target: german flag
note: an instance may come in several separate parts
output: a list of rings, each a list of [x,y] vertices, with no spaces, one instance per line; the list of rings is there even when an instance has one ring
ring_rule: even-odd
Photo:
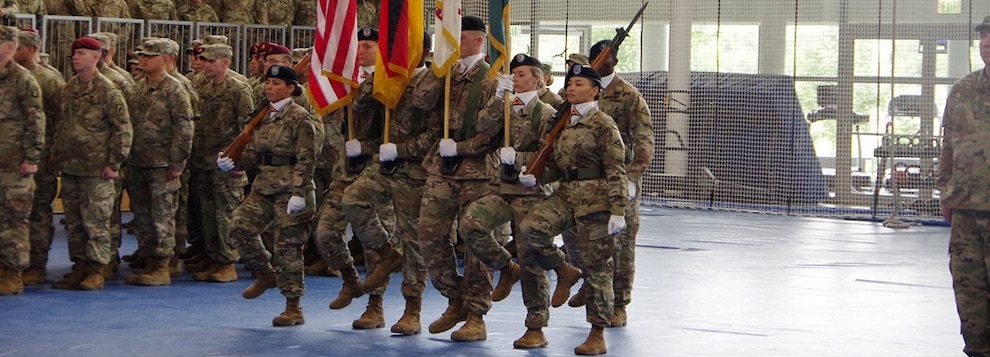
[[[423,51],[424,21],[423,9],[424,5],[422,0],[382,0],[380,23],[379,48],[374,77],[374,85],[373,96],[388,108],[395,108],[405,90],[406,86],[418,64]]]

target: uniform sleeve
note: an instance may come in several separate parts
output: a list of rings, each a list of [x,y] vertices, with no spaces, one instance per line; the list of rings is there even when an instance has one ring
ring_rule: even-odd
[[[292,182],[293,186],[292,191],[293,196],[307,197],[307,193],[314,189],[313,179],[316,166],[317,150],[317,146],[323,144],[318,142],[317,130],[314,121],[302,117],[296,119],[296,136],[295,140],[296,150],[296,163],[294,169]]]
[[[485,118],[480,111],[475,119],[477,133],[472,137],[457,143],[457,153],[461,156],[477,156],[486,155],[502,144],[493,142],[501,133],[503,128],[502,119]],[[485,79],[481,86],[478,107],[479,109],[485,107],[488,99],[494,96],[496,89],[496,83],[491,80]]]
[[[104,112],[109,120],[111,129],[110,138],[110,152],[108,166],[115,171],[119,171],[121,164],[129,154],[132,143],[133,135],[133,128],[129,117],[127,105],[121,91],[117,89],[111,89],[108,94],[107,101],[104,108]]]
[[[634,91],[635,95],[630,96],[629,107],[636,108],[628,113],[636,117],[630,118],[630,129],[635,146],[633,160],[627,167],[629,178],[638,180],[644,175],[650,164],[653,158],[655,150],[655,140],[650,112],[648,107],[643,97]]]
[[[245,85],[237,90],[236,111],[238,119],[239,131],[243,131],[245,127],[253,118],[251,114],[253,111],[253,102],[250,88]],[[253,140],[245,146],[240,159],[236,164],[236,169],[245,169],[254,168],[256,164],[256,152],[254,146]]]
[[[953,158],[954,152],[952,142],[952,138],[954,123],[959,111],[958,104],[952,99],[956,92],[954,88],[948,97],[942,120],[943,130],[942,143],[942,147],[938,161],[938,168],[936,182],[936,187],[945,194],[953,173]]]
[[[20,101],[22,110],[25,115],[25,128],[24,132],[25,136],[23,140],[24,160],[26,163],[37,164],[43,159],[44,152],[45,128],[46,123],[41,89],[35,78],[26,74],[21,76],[19,81],[18,92],[22,97]]]
[[[181,85],[176,87],[176,92],[171,98],[171,116],[174,128],[170,150],[169,168],[173,170],[183,170],[186,166],[186,160],[190,157],[194,131],[194,127],[191,119],[193,115],[191,100],[188,92]]]
[[[443,88],[431,70],[428,72],[413,92],[410,103],[415,110],[425,111],[421,130],[417,136],[397,145],[397,153],[400,158],[424,159],[432,146],[437,143],[441,136],[442,124],[442,113],[439,109]]]
[[[614,122],[610,122],[606,121],[601,123],[597,131],[598,134],[596,138],[598,147],[601,151],[602,155],[602,161],[608,185],[608,193],[610,204],[610,211],[612,215],[624,215],[625,207],[628,203],[626,170],[624,165],[625,153],[625,149],[618,129]]]

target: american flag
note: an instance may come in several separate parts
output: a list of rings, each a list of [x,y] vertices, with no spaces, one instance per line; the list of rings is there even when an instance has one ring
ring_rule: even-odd
[[[358,85],[357,79],[359,70],[357,59],[357,7],[356,0],[319,0],[317,10],[317,22],[313,56],[310,68],[310,80],[308,84],[308,94],[315,110],[322,116],[342,107],[351,101],[354,95],[354,90]]]

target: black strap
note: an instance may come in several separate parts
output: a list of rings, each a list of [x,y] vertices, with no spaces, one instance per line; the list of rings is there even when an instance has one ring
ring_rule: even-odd
[[[476,121],[478,101],[480,94],[481,85],[485,76],[490,68],[489,64],[480,60],[478,71],[473,79],[469,93],[467,105],[465,110],[462,114],[463,122],[461,129],[452,135],[455,141],[461,141],[473,137],[477,134],[476,125]]]
[[[566,182],[570,181],[585,180],[601,178],[605,176],[603,167],[599,167],[589,168],[567,169],[563,171],[563,175],[561,181]]]
[[[286,156],[270,154],[262,154],[260,157],[260,161],[262,165],[271,166],[280,166],[295,165],[297,162],[297,158],[293,156]]]

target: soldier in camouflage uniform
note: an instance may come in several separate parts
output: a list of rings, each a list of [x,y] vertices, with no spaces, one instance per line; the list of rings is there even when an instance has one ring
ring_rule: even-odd
[[[514,343],[515,348],[533,348],[547,345],[540,329],[547,324],[547,292],[550,286],[544,270],[536,264],[526,264],[524,271],[512,261],[510,252],[505,247],[505,239],[490,233],[505,223],[512,222],[514,232],[518,230],[518,225],[533,206],[542,201],[550,192],[549,186],[527,187],[517,182],[503,182],[498,172],[492,172],[494,191],[470,204],[458,224],[459,234],[473,254],[491,269],[501,271],[500,280],[492,295],[492,300],[499,301],[507,297],[515,281],[523,277],[523,299],[528,311],[526,326],[532,331]],[[543,73],[538,60],[524,54],[514,56],[511,62],[512,75],[501,75],[496,93],[479,115],[491,122],[504,121],[504,103],[502,94],[516,92],[512,99],[512,110],[510,122],[511,146],[500,148],[499,153],[501,165],[492,169],[501,171],[510,168],[516,172],[533,156],[539,147],[541,136],[550,130],[556,110],[538,99],[538,89],[543,88]],[[574,268],[563,265],[560,271],[571,273],[570,278],[559,281],[576,282],[579,276]],[[521,261],[530,262],[523,249],[519,254]],[[523,240],[515,244],[525,244]]]
[[[523,264],[537,264],[547,270],[567,264],[552,242],[555,236],[569,229],[574,229],[573,239],[565,238],[565,246],[572,255],[581,254],[589,299],[586,308],[586,319],[593,326],[586,341],[575,348],[575,354],[586,355],[606,353],[604,330],[612,317],[613,291],[612,283],[613,271],[612,255],[615,248],[616,236],[625,226],[624,212],[628,201],[624,155],[625,149],[617,126],[609,116],[598,109],[595,100],[601,91],[600,75],[589,67],[576,65],[569,70],[566,80],[568,100],[572,105],[568,123],[558,137],[542,178],[542,183],[560,181],[560,186],[551,196],[533,208],[520,224],[519,240],[525,243],[525,255]],[[520,182],[527,186],[535,186],[538,182],[532,174],[519,175]]]
[[[13,15],[20,13],[18,5],[18,1],[12,0],[3,0],[0,3],[0,16],[4,16]]]
[[[461,59],[451,71],[449,132],[449,136],[433,146],[425,157],[423,166],[429,174],[423,195],[417,232],[422,255],[434,287],[448,299],[448,308],[439,319],[430,324],[429,331],[434,334],[447,331],[461,321],[469,321],[450,337],[457,341],[479,341],[485,338],[484,324],[481,318],[491,307],[492,272],[467,251],[464,258],[464,276],[459,275],[451,235],[452,226],[470,203],[490,192],[491,166],[495,165],[492,153],[500,146],[502,121],[493,122],[488,118],[478,116],[478,112],[495,92],[495,82],[485,79],[489,67],[481,50],[485,35],[485,22],[478,17],[466,16],[462,18]]]
[[[57,289],[97,290],[103,287],[103,267],[111,261],[111,245],[110,222],[116,192],[114,188],[122,163],[129,153],[132,139],[132,128],[123,94],[111,81],[98,72],[96,66],[104,50],[97,40],[84,36],[73,43],[73,68],[78,74],[70,79],[63,90],[60,120],[56,125],[54,149],[56,164],[62,175],[62,195],[68,234],[69,255],[74,264],[72,271],[52,286]]]
[[[990,176],[987,156],[990,151],[990,140],[986,139],[990,131],[990,106],[990,56],[986,51],[990,46],[990,15],[974,28],[979,33],[981,54],[985,67],[961,78],[953,86],[949,94],[942,119],[944,134],[936,184],[942,193],[942,210],[946,220],[952,222],[949,244],[949,263],[961,331],[965,345],[963,349],[967,356],[990,356],[990,285],[990,266],[987,259],[988,229],[990,225]]]
[[[204,3],[203,0],[186,0],[177,10],[178,19],[181,21],[198,22],[219,22],[219,19],[213,7],[209,4]]]
[[[274,43],[269,43],[267,47],[267,51],[264,56],[262,73],[267,73],[267,72],[271,66],[279,65],[288,67],[292,67],[292,54],[290,48]],[[251,88],[256,102],[259,102],[265,99],[265,95],[266,81],[259,81]]]
[[[48,14],[47,5],[44,0],[17,0],[18,13],[23,14],[32,14],[36,15],[35,18],[40,24],[40,22],[43,16]]]
[[[191,191],[198,194],[190,196],[190,207],[192,226],[199,227],[203,255],[194,274],[194,279],[202,281],[223,282],[236,281],[237,277],[234,265],[239,258],[230,234],[232,213],[243,198],[243,187],[247,185],[247,179],[243,171],[236,170],[229,172],[220,171],[215,164],[216,152],[222,151],[237,136],[252,117],[253,100],[246,84],[231,77],[228,71],[233,52],[231,47],[223,44],[203,45],[200,57],[205,64],[204,73],[211,81],[198,83],[197,91],[201,97],[201,113],[196,125],[196,135],[194,140],[191,166],[192,175],[190,181]]]
[[[187,166],[180,178],[181,185],[177,195],[177,206],[175,218],[175,250],[170,262],[170,275],[174,278],[181,275],[182,268],[179,256],[186,253],[186,244],[189,240],[189,212],[188,208],[190,172],[189,166],[190,162],[186,161]],[[177,64],[180,48],[179,44],[171,39],[166,39],[172,48],[166,56],[166,66],[168,75],[178,80],[189,95],[192,106],[193,114],[192,121],[198,120],[201,112],[200,107],[201,99],[192,82],[178,71]]]
[[[147,20],[177,20],[176,7],[176,3],[172,0],[129,0],[130,10],[132,17]]]
[[[402,291],[406,304],[403,316],[391,328],[391,332],[407,335],[417,334],[421,332],[420,315],[427,274],[415,233],[426,175],[421,161],[429,149],[440,137],[441,124],[437,109],[443,88],[439,80],[424,64],[432,46],[431,37],[427,33],[424,37],[424,49],[419,64],[391,116],[390,142],[380,145],[377,155],[371,158],[371,162],[381,161],[381,165],[369,165],[345,191],[341,204],[347,218],[366,251],[381,252],[392,247],[389,233],[376,211],[386,206],[394,207],[397,224],[395,231],[401,245],[402,261],[396,260],[401,263],[403,274]],[[358,103],[358,111],[375,110],[385,110],[380,103],[366,96],[368,100]],[[376,108],[364,108],[371,104]]]
[[[42,159],[38,164],[38,171],[34,174],[35,188],[30,221],[30,266],[24,271],[22,280],[25,285],[41,284],[44,280],[47,270],[48,255],[54,235],[52,203],[56,197],[57,189],[56,171],[51,166],[51,149],[61,101],[61,92],[66,83],[58,71],[41,63],[38,53],[40,46],[40,38],[36,32],[24,30],[17,33],[18,47],[13,59],[33,74],[41,88],[46,121],[45,128],[45,142]]]
[[[167,74],[166,57],[172,55],[174,49],[167,40],[158,38],[145,41],[138,51],[144,75],[127,93],[131,110],[130,116],[134,130],[133,148],[126,162],[128,169],[127,179],[139,249],[149,254],[144,270],[125,277],[126,284],[153,286],[171,284],[169,265],[175,245],[175,221],[177,192],[181,184],[180,179],[190,153],[193,137],[192,104],[188,93],[179,81]]]
[[[630,303],[635,270],[635,243],[639,228],[639,208],[642,179],[654,155],[655,141],[650,113],[645,100],[636,88],[614,73],[614,67],[618,62],[616,56],[617,48],[610,52],[601,69],[603,89],[599,101],[600,110],[610,115],[618,126],[626,149],[625,160],[631,202],[626,207],[626,219],[627,227],[618,237],[614,256],[615,264],[614,286],[615,292],[614,315],[608,327],[620,327],[626,325],[627,316],[625,306]],[[610,41],[605,39],[592,46],[590,59],[594,61]],[[586,294],[579,292],[568,304],[576,307],[584,304]],[[576,261],[581,258],[575,256]]]
[[[543,63],[542,69],[544,76],[544,87],[539,90],[539,100],[548,104],[552,107],[557,108],[565,102],[562,97],[556,93],[552,92],[549,88],[553,81],[553,77],[551,72],[552,68],[551,63]]]
[[[265,9],[258,12],[264,16],[257,21],[262,24],[282,26],[288,27],[293,25],[304,26],[315,26],[315,14],[316,2],[312,0],[278,0],[274,1],[265,1],[259,6]]]
[[[0,203],[0,271],[0,296],[23,293],[22,272],[29,266],[29,219],[35,186],[33,176],[44,158],[45,130],[45,119],[41,88],[32,74],[13,60],[17,45],[17,28],[0,25],[0,98],[0,113],[5,113],[0,132],[0,196],[5,197]]]
[[[264,18],[264,2],[253,0],[207,0],[206,3],[210,5],[215,11],[222,22],[226,23],[245,24],[251,24],[260,23],[259,20]]]
[[[286,310],[272,321],[274,326],[289,326],[303,324],[304,320],[299,298],[304,294],[302,246],[310,234],[310,222],[316,213],[313,177],[316,159],[322,147],[323,134],[322,129],[303,108],[293,103],[290,95],[299,95],[302,91],[293,68],[274,65],[266,74],[268,81],[267,98],[273,112],[260,123],[237,165],[238,170],[257,166],[260,171],[247,198],[234,212],[230,237],[237,246],[247,269],[257,274],[257,280],[242,293],[244,298],[251,299],[258,297],[267,289],[278,287],[286,298]],[[267,251],[258,235],[270,227],[275,231],[274,254]],[[216,160],[222,171],[234,170],[234,161],[221,153]]]

